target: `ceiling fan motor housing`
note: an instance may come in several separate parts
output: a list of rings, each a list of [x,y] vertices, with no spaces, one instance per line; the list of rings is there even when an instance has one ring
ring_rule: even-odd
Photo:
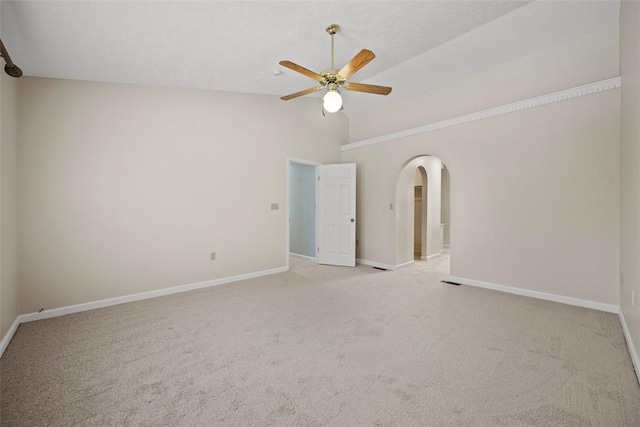
[[[324,77],[325,82],[320,82],[325,86],[331,84],[335,84],[341,87],[345,83],[346,79],[339,75],[339,70],[331,68],[321,71],[320,75]]]

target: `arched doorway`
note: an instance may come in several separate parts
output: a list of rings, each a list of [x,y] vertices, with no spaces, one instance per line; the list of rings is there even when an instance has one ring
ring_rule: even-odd
[[[426,260],[440,255],[446,250],[445,243],[449,244],[450,227],[449,220],[449,189],[450,183],[448,171],[440,158],[429,155],[422,155],[409,160],[403,167],[399,175],[396,190],[396,263],[400,265],[417,260]]]

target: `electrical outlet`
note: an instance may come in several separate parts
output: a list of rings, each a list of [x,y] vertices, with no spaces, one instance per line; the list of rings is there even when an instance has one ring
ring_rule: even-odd
[[[277,203],[271,203],[271,210],[279,210],[279,204]]]
[[[389,203],[389,210],[393,210],[393,203]]]
[[[216,260],[216,252],[211,252],[210,255],[210,260]]]

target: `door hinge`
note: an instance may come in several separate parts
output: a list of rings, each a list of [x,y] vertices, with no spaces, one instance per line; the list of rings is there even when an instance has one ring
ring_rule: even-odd
[[[318,176],[318,181],[320,181],[320,176]]]

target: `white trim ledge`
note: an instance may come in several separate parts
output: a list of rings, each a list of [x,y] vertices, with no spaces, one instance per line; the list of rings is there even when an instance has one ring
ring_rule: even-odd
[[[404,269],[415,266],[413,265],[416,263],[412,260],[402,264],[396,265],[394,269],[395,271]]]
[[[310,261],[315,263],[316,262],[316,258],[291,252],[289,254],[290,257]]]
[[[626,321],[624,314],[621,308],[618,312],[618,316],[623,330],[624,335],[633,365],[635,370],[636,376],[640,384],[640,359],[636,350],[629,330]]]
[[[0,342],[0,356],[1,358],[5,351],[16,332],[21,322],[20,319],[21,316],[17,316],[15,320],[3,338]]]
[[[575,98],[618,88],[621,86],[621,76],[615,77],[567,89],[494,107],[427,124],[358,141],[343,145],[340,150],[345,151],[377,144],[405,137],[429,132],[470,122],[542,106]]]
[[[459,277],[450,276],[448,280],[452,282],[459,283],[465,285],[493,290],[507,293],[567,304],[612,313],[619,313],[619,306],[581,299],[559,295],[506,286]]]
[[[423,257],[421,256],[420,260],[427,260],[432,259],[441,255],[442,255],[442,252],[441,252],[434,254]]]
[[[402,264],[396,265],[386,264],[368,260],[362,259],[356,259],[356,263],[359,264],[378,268],[391,271],[395,271],[400,270],[414,266],[414,261],[410,261]]]
[[[148,299],[179,293],[210,287],[256,278],[264,276],[286,272],[290,269],[286,266],[273,269],[222,278],[145,292],[128,295],[57,308],[38,312],[19,315],[14,322],[0,343],[0,357],[1,357],[18,328],[19,324],[28,322],[56,317],[125,303]]]

